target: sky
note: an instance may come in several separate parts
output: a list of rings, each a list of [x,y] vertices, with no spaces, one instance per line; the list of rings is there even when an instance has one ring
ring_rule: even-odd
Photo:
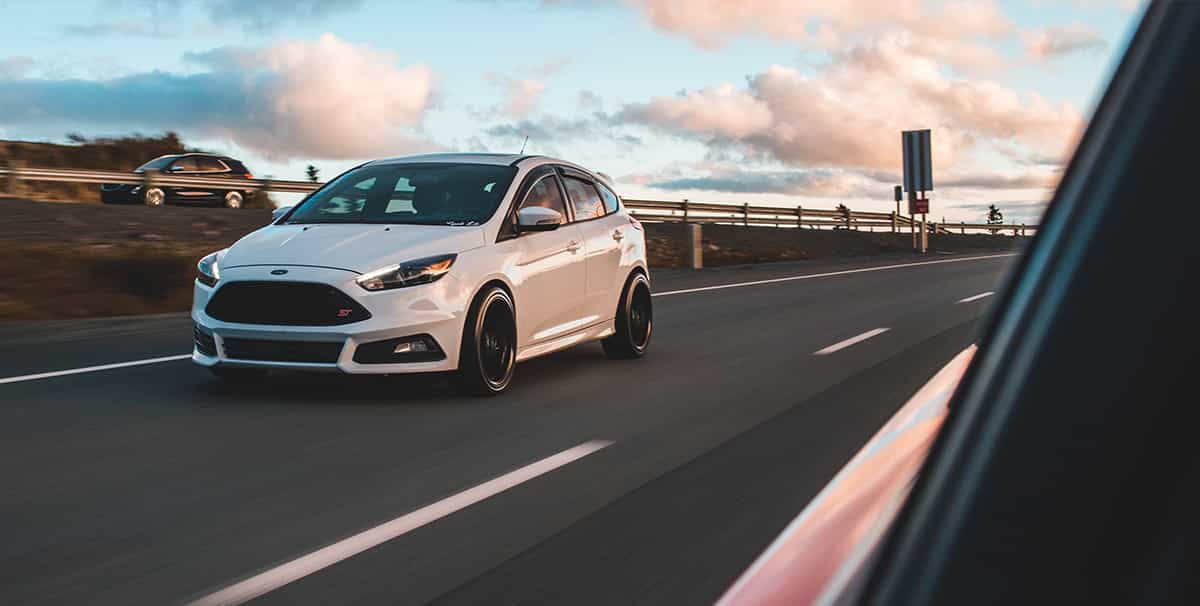
[[[178,132],[189,145],[241,158],[259,175],[300,180],[311,163],[327,178],[369,159],[435,151],[518,152],[554,155],[611,175],[626,198],[726,202],[831,208],[842,202],[855,210],[889,210],[901,167],[900,131],[932,128],[934,179],[931,218],[982,222],[989,204],[997,204],[1012,221],[1033,223],[1037,218],[1142,12],[1136,0],[1102,0],[450,0],[424,3],[365,0],[119,0],[67,1],[0,0],[0,139],[65,142],[67,132],[93,137]]]

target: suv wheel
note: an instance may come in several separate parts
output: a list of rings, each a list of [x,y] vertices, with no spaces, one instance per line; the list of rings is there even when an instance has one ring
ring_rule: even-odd
[[[638,358],[644,355],[649,345],[653,324],[653,314],[651,294],[649,283],[645,275],[637,273],[630,278],[622,292],[615,319],[615,333],[601,342],[605,354],[611,359],[627,359]]]
[[[459,359],[458,382],[465,391],[471,394],[489,396],[501,393],[509,387],[514,373],[516,354],[516,337],[515,314],[513,303],[507,292],[498,287],[491,287],[478,297],[467,317]]]
[[[164,204],[166,196],[163,189],[156,187],[153,187],[146,189],[143,195],[144,203],[148,206],[161,206]]]

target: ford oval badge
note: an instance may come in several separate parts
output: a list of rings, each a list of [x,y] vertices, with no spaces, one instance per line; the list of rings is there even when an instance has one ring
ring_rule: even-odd
[[[273,270],[269,273],[272,275],[283,275],[288,273],[288,270],[284,269],[275,269],[277,270]]]

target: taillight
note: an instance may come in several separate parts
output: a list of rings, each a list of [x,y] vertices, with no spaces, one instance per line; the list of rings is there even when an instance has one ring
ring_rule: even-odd
[[[254,177],[252,173],[248,172],[247,172],[243,174],[246,179],[253,179]]]
[[[636,218],[629,214],[628,218],[631,225],[636,229],[643,232],[643,225]]]

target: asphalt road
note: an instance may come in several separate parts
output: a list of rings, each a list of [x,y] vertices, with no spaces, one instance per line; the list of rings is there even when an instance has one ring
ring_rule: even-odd
[[[512,392],[486,401],[454,396],[440,379],[281,375],[260,386],[231,389],[185,360],[26,380],[27,375],[187,353],[191,327],[185,315],[0,326],[0,604],[170,604],[227,596],[221,590],[251,587],[258,604],[708,603],[721,593],[870,435],[939,367],[968,343],[991,298],[960,301],[995,289],[1015,256],[917,258],[906,256],[855,261],[789,264],[654,274],[656,325],[651,354],[639,361],[610,361],[592,344],[520,365]]]

